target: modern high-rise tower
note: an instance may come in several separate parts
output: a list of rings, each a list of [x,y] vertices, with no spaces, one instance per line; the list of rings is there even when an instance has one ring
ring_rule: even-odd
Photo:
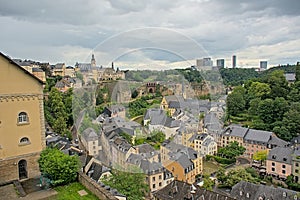
[[[219,67],[224,68],[225,66],[225,59],[217,59],[217,67]]]
[[[232,58],[232,68],[236,68],[236,55],[233,55]]]
[[[266,70],[267,68],[267,61],[260,61],[260,69],[262,70]]]

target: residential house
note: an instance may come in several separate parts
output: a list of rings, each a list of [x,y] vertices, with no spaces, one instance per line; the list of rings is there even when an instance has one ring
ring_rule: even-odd
[[[290,175],[292,174],[292,157],[293,149],[289,147],[275,147],[269,151],[268,156],[266,162],[266,171],[268,175],[271,175],[278,178],[285,179]]]
[[[224,147],[231,143],[232,142],[239,142],[237,143],[241,146],[244,146],[243,142],[245,136],[249,130],[249,128],[242,127],[238,125],[231,125],[226,128],[225,129],[222,133],[220,138],[218,142],[218,144],[220,147]]]
[[[118,105],[112,105],[109,107],[105,107],[103,113],[106,115],[104,116],[111,117],[120,117],[124,119],[126,118],[126,110],[124,106],[120,104],[116,104]]]
[[[164,167],[170,171],[172,173],[176,180],[181,180],[186,182],[193,183],[195,182],[195,176],[202,173],[203,167],[202,155],[201,155],[197,152],[191,148],[183,146],[175,143],[168,140],[167,140],[162,143],[160,150],[161,156],[161,161]]]
[[[86,150],[88,155],[95,156],[97,156],[99,154],[99,150],[101,150],[98,140],[99,140],[99,137],[93,128],[87,128],[81,133],[80,138],[82,143]]]
[[[55,85],[55,86],[59,91],[64,92],[65,92],[71,88],[73,88],[74,87],[76,83],[76,79],[72,78],[68,76],[63,77],[60,81],[58,81]]]
[[[20,66],[4,54],[0,53],[0,67],[1,71],[0,76],[0,131],[0,184],[8,183],[14,180],[22,180],[38,176],[40,172],[38,164],[38,160],[40,156],[40,152],[45,148],[45,131],[43,101],[43,88],[44,82]]]
[[[163,175],[167,172],[160,162],[156,162],[154,161],[152,162],[143,157],[142,155],[138,154],[132,154],[128,157],[127,161],[128,167],[129,165],[129,169],[135,166],[139,168],[146,176],[146,182],[149,186],[150,190],[150,192],[153,192],[162,188],[166,186],[164,185],[165,181],[165,178],[167,178]]]
[[[300,184],[300,150],[297,146],[294,150],[294,151],[291,156],[292,158],[292,172],[294,179],[295,182],[299,184]]]
[[[76,77],[75,68],[71,66],[67,66],[65,69],[65,76],[68,76],[74,78]]]
[[[193,135],[197,134],[198,130],[197,128],[191,127],[186,126],[186,124],[181,124],[180,128],[176,130],[177,133],[174,138],[174,142],[178,144],[183,145],[187,147],[191,146],[190,145],[190,139]]]
[[[190,147],[194,149],[195,151],[200,152],[201,155],[215,155],[217,152],[217,143],[212,136],[211,136],[206,133],[202,133],[204,134],[195,134],[189,139],[190,145]]]
[[[140,124],[136,122],[132,121],[126,121],[125,119],[118,116],[118,117],[106,117],[103,123],[103,131],[106,132],[110,132],[114,131],[118,134],[123,133],[129,134],[130,136],[135,137],[136,135],[141,133],[142,128]]]
[[[162,189],[155,192],[153,194],[155,200],[168,200],[172,199],[193,200],[234,200],[234,198],[232,198],[226,195],[212,191],[207,190],[199,187],[199,186],[186,183],[181,181],[175,180]]]
[[[32,68],[32,74],[44,82],[46,81],[46,76],[44,71],[40,68]]]
[[[136,153],[141,155],[144,158],[150,161],[151,162],[160,162],[160,158],[159,151],[155,150],[150,144],[146,143],[143,143],[145,144],[141,144],[136,146],[135,145]]]
[[[173,136],[175,136],[176,132],[176,131],[180,126],[180,121],[178,120],[176,120],[167,116],[165,111],[160,109],[148,109],[144,117],[144,125],[148,126],[150,132],[157,130],[161,131],[165,134],[167,139]]]
[[[171,116],[175,113],[176,109],[180,109],[180,104],[184,102],[184,98],[182,96],[176,95],[173,95],[169,96],[164,96],[161,102],[160,108],[168,112]]]
[[[243,181],[240,181],[240,182],[233,186],[230,195],[232,198],[240,200],[266,200],[270,199],[275,200],[299,200],[300,198],[298,192],[290,190],[283,188],[264,185],[251,183]]]
[[[218,117],[216,113],[212,112],[208,112],[204,117],[203,123],[204,125],[203,132],[207,133],[212,136],[214,137],[215,141],[219,141],[223,130],[223,124]]]
[[[94,181],[99,182],[104,178],[109,178],[107,177],[111,176],[111,172],[110,168],[104,166],[99,160],[95,158],[91,158],[88,163],[84,166],[83,171],[83,172],[94,180]]]
[[[249,129],[247,133],[244,138],[244,146],[246,149],[244,156],[251,158],[253,157],[254,153],[264,150],[268,150],[278,146],[283,147],[287,145],[288,143],[278,138],[274,133],[267,131],[257,130],[253,129]]]
[[[59,76],[64,77],[65,75],[65,70],[66,68],[65,63],[58,63],[53,67],[52,71],[52,75],[55,76]]]
[[[244,146],[246,149],[244,153],[244,157],[252,158],[255,153],[259,151],[268,150],[269,150],[275,147],[282,147],[287,146],[288,143],[277,137],[274,133],[267,131],[258,130],[247,128],[242,127],[237,125],[232,125],[224,129],[219,138],[218,145],[222,147],[226,146],[230,143],[235,141],[239,143],[239,145]]]
[[[112,157],[110,158],[111,164],[111,166],[116,168],[118,169],[122,169],[126,168],[126,161],[130,155],[130,154],[135,153],[136,153],[136,149],[127,142],[124,138],[120,137],[116,137],[115,139],[110,142],[111,148],[111,155]]]

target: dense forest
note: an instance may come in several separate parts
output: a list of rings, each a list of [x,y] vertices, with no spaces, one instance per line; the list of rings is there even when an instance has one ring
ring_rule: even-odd
[[[283,70],[277,70],[273,69],[260,76],[257,78],[245,81],[243,86],[238,86],[234,88],[233,92],[228,95],[227,102],[227,117],[229,122],[237,123],[241,123],[249,127],[263,130],[272,131],[278,135],[281,138],[288,141],[300,134],[300,83],[299,79],[300,73],[300,66],[294,67],[294,73],[296,70],[296,83],[290,84],[286,81]]]

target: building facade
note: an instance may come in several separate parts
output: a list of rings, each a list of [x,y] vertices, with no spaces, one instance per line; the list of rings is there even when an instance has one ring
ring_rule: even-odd
[[[17,64],[8,57],[0,53],[0,70],[1,68],[0,79],[1,82],[0,87],[0,141],[0,184],[10,182],[14,180],[22,180],[34,177],[40,174],[39,170],[38,161],[41,152],[45,146],[45,129],[44,120],[43,97],[43,82],[39,79]]]

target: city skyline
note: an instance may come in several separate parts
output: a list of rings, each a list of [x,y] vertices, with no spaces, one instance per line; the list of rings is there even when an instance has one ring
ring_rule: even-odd
[[[134,66],[138,69],[149,68],[155,69],[161,66],[180,67],[195,65],[195,60],[210,56],[214,61],[220,58],[225,58],[226,67],[231,67],[233,54],[237,56],[237,67],[258,67],[261,60],[268,61],[268,67],[280,64],[295,64],[298,60],[300,39],[298,37],[300,21],[299,11],[300,3],[295,0],[290,0],[286,2],[278,1],[254,1],[243,3],[234,0],[224,2],[216,0],[193,0],[182,3],[175,1],[153,2],[127,1],[125,3],[121,1],[90,1],[86,3],[80,0],[71,2],[63,1],[57,2],[43,1],[38,4],[34,1],[1,1],[0,16],[0,23],[4,28],[1,33],[0,42],[2,47],[1,51],[14,58],[29,59],[53,63],[64,62],[68,65],[73,65],[77,62],[85,62],[89,60],[92,53],[94,53],[98,64],[106,66],[113,61],[120,66]]]

